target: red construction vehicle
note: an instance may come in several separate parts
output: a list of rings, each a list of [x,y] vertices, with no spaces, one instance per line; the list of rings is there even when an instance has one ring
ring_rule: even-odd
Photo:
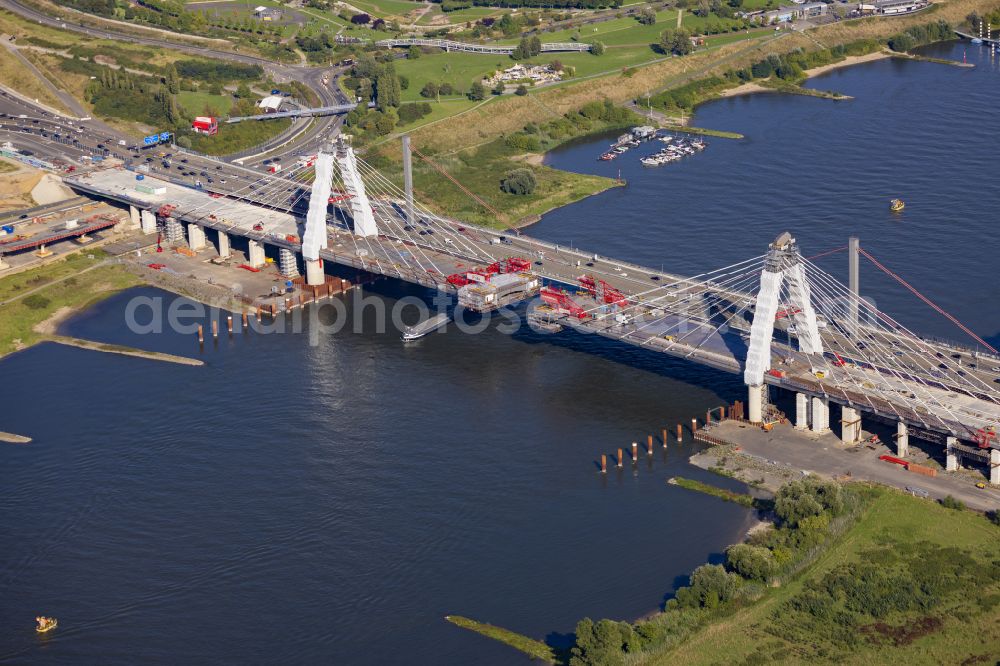
[[[461,287],[473,282],[488,282],[492,275],[519,272],[530,272],[531,262],[519,257],[509,257],[493,263],[483,268],[476,268],[465,272],[452,274],[447,277],[447,281],[453,285]]]
[[[334,204],[352,198],[352,195],[344,193],[334,193],[329,197],[328,202],[330,204]]]
[[[262,223],[258,222],[259,223],[254,224],[253,229],[255,231],[262,231],[264,230],[264,226]]]
[[[158,216],[163,218],[170,217],[174,211],[178,206],[174,204],[162,204],[158,210],[157,213]]]
[[[980,449],[984,449],[988,448],[997,441],[997,434],[992,425],[987,427],[978,429],[973,436],[973,439]]]
[[[627,305],[627,299],[620,291],[612,287],[602,279],[596,279],[588,275],[584,275],[577,279],[582,288],[587,291],[598,300],[599,303],[623,305]]]
[[[561,314],[567,314],[578,319],[584,319],[588,317],[587,312],[580,306],[564,291],[549,287],[543,287],[540,292],[540,296],[545,303]]]

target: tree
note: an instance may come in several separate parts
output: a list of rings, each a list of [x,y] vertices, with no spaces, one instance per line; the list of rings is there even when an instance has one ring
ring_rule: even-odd
[[[418,46],[414,45],[408,49],[407,54],[407,59],[414,60],[419,58],[423,55],[421,50]]]
[[[965,509],[965,504],[961,501],[951,495],[948,495],[940,501],[942,507],[961,511]]]
[[[520,84],[515,91],[515,94],[519,96],[526,96],[528,93],[528,89],[524,84]]]
[[[437,98],[439,94],[439,86],[433,82],[428,81],[423,87],[420,92],[420,95],[426,98]]]
[[[534,192],[536,185],[536,180],[534,175],[531,170],[524,168],[520,168],[507,172],[501,180],[500,185],[501,190],[509,194],[516,195],[529,195]]]
[[[786,484],[778,491],[775,501],[775,514],[786,524],[791,527],[796,527],[801,520],[827,512],[833,515],[838,515],[843,509],[843,502],[840,486],[833,482],[822,481],[813,477]]]
[[[350,20],[352,24],[361,25],[365,25],[371,22],[371,16],[366,13],[360,13],[352,16]]]
[[[578,623],[575,631],[576,641],[571,653],[570,666],[613,666],[624,664],[624,653],[634,651],[637,647],[637,638],[632,626],[625,622],[616,622],[605,619],[595,623],[587,617]]]
[[[688,587],[680,588],[670,606],[676,606],[692,608],[702,607],[711,609],[717,607],[721,603],[726,603],[732,598],[741,583],[738,575],[726,571],[723,566],[705,564],[694,570]]]
[[[165,81],[169,93],[176,94],[180,92],[180,79],[176,68],[174,64],[170,64],[166,70]]]
[[[192,146],[192,142],[190,137],[186,136],[178,137],[176,141],[177,145],[183,148],[190,149]]]
[[[486,97],[486,91],[481,82],[477,80],[472,83],[467,94],[468,98],[473,101],[483,101]]]
[[[505,86],[502,81],[498,81],[492,90],[492,94],[497,95],[502,95],[505,91]]]
[[[528,51],[529,57],[533,57],[539,55],[541,52],[541,39],[536,35],[528,39]]]
[[[603,55],[605,51],[605,45],[601,41],[596,41],[592,43],[590,51],[592,55],[599,56]]]
[[[391,62],[386,64],[379,66],[375,81],[375,98],[378,109],[383,112],[390,107],[398,107],[400,103],[401,91],[400,83],[393,66]]]
[[[240,99],[248,99],[252,97],[252,93],[249,87],[245,82],[241,82],[238,86],[234,96]]]
[[[652,25],[656,23],[656,14],[654,10],[647,6],[642,9],[635,19],[641,24],[646,25]]]
[[[774,557],[771,551],[764,547],[741,543],[730,546],[726,551],[726,568],[746,579],[764,583],[774,574],[775,566]]]

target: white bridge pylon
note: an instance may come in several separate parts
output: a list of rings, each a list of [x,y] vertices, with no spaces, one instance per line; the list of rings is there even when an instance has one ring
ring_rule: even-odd
[[[770,246],[762,274],[750,336],[750,342],[744,374],[744,383],[752,388],[762,387],[765,373],[771,368],[771,344],[783,281],[787,279],[788,291],[788,312],[795,325],[800,351],[810,354],[823,355],[823,347],[818,328],[816,314],[812,305],[810,289],[804,274],[802,260],[795,239],[787,232],[783,232]],[[760,420],[759,408],[754,397],[755,390],[751,390],[750,409],[750,420],[755,422]]]
[[[324,145],[318,153],[315,164],[315,176],[310,195],[310,199],[302,245],[303,256],[306,266],[307,285],[322,285],[325,279],[319,254],[320,250],[327,247],[327,209],[331,193],[335,165],[344,184],[349,209],[354,222],[355,235],[364,237],[377,236],[378,232],[375,218],[358,167],[354,151],[347,138],[342,135],[338,137],[336,146]]]

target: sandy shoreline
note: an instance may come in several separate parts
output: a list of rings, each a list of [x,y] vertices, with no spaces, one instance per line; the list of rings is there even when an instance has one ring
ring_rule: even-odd
[[[889,58],[893,56],[885,51],[879,51],[859,56],[848,56],[840,61],[806,70],[805,74],[809,78],[837,69],[863,63]]]

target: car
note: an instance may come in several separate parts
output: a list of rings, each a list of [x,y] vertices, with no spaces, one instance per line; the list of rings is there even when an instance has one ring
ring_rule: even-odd
[[[593,267],[594,265],[594,263],[592,262],[587,262],[585,265],[588,267]]]
[[[957,373],[960,376],[967,376],[967,373],[963,370],[958,370]]]
[[[281,158],[279,157],[275,157],[270,161],[275,162],[281,162]]]
[[[200,175],[204,177],[208,175],[206,171],[202,171],[201,170]]]
[[[25,219],[28,217],[27,214],[21,214],[18,218],[22,220]]]
[[[425,230],[421,230],[417,233],[419,233],[419,235],[427,235],[429,231]]]
[[[944,363],[939,363],[937,367],[944,370],[948,369],[948,366]]]
[[[104,144],[97,144],[96,148],[100,150],[104,150],[105,148]]]
[[[975,487],[978,489],[985,489],[986,487],[985,483],[983,482],[976,482]]]
[[[207,180],[208,183],[213,183],[213,179],[212,177],[208,177]]]
[[[225,184],[227,182],[225,178],[223,178],[219,180],[221,184]]]
[[[215,166],[216,170],[222,170],[223,167],[220,165]]]
[[[154,158],[150,157],[146,157],[148,158],[145,158],[145,162],[149,163],[150,162],[154,161]]]
[[[653,275],[649,278],[653,281],[658,281],[661,279],[660,276],[656,275]]]
[[[34,155],[33,151],[27,150],[21,150],[20,153],[24,156],[32,156]]]
[[[262,162],[263,165],[268,165],[272,163],[272,160],[270,159],[264,159]]]
[[[541,261],[536,261],[535,260],[534,265],[541,266],[543,265],[543,262]]]
[[[457,227],[457,229],[458,232],[464,232],[466,231],[465,227],[461,226]]]
[[[431,229],[427,229],[426,232],[427,235],[433,235],[435,232]]]
[[[408,224],[403,227],[405,231],[411,231],[415,230],[415,226],[411,225]]]

